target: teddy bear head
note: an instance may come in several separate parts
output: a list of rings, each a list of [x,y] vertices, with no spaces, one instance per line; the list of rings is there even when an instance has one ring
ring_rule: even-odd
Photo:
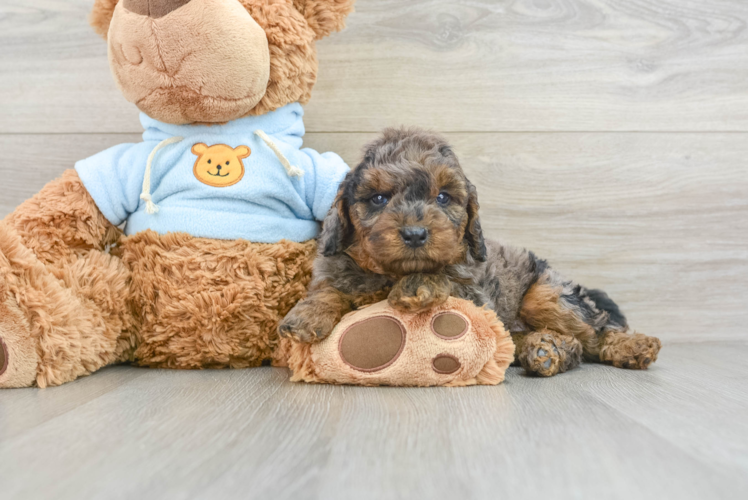
[[[317,76],[316,41],[342,28],[355,0],[95,0],[90,22],[96,31],[107,39],[110,66],[116,82],[125,97],[153,119],[172,124],[201,123],[222,123],[246,116],[263,114],[293,102],[307,103]]]

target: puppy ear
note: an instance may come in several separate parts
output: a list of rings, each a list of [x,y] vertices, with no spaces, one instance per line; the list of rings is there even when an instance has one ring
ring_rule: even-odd
[[[328,257],[341,254],[345,248],[346,242],[349,238],[352,228],[352,224],[348,212],[348,206],[344,196],[344,192],[345,180],[339,188],[336,200],[324,220],[321,234],[318,243],[318,250],[321,255]]]
[[[482,262],[486,261],[487,257],[487,251],[479,217],[479,205],[477,197],[477,191],[474,185],[468,181],[468,191],[469,195],[467,208],[468,220],[464,237],[468,244],[471,256],[476,260]]]
[[[345,26],[345,19],[353,10],[353,5],[355,0],[293,0],[294,7],[305,17],[310,28],[314,31],[316,40],[318,40],[330,35],[333,32],[342,30]]]
[[[119,0],[95,0],[90,16],[89,20],[96,33],[106,39],[115,8]]]

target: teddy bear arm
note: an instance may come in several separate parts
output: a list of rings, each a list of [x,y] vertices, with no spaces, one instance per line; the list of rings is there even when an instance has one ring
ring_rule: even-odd
[[[361,385],[434,386],[495,385],[503,381],[506,369],[513,360],[514,345],[510,336],[494,312],[462,299],[450,298],[441,305],[414,313],[395,308],[383,301],[344,316],[327,339],[314,344],[288,342],[288,366],[293,372],[292,381]]]
[[[104,250],[108,244],[114,243],[121,235],[121,231],[109,222],[97,207],[75,170],[71,169],[64,172],[61,177],[48,183],[41,191],[20,205],[4,220],[18,235],[23,245],[30,249],[42,262],[51,263],[67,260],[72,254],[84,252],[92,249]]]

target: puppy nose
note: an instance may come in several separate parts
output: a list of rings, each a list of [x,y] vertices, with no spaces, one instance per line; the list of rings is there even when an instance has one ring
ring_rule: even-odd
[[[159,18],[164,16],[184,5],[190,2],[192,0],[123,0],[123,6],[128,10],[135,13],[153,18]]]
[[[426,228],[422,227],[406,227],[400,230],[401,237],[407,246],[413,248],[417,248],[422,246],[426,243],[428,236],[428,232]]]

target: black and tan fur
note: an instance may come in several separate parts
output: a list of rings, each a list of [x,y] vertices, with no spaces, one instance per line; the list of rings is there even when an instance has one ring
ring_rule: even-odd
[[[656,360],[661,342],[656,338],[627,333],[627,321],[615,303],[602,291],[588,289],[564,278],[531,252],[484,239],[480,224],[476,189],[465,176],[451,147],[439,136],[419,130],[386,129],[381,137],[367,146],[363,161],[347,175],[339,190],[335,205],[325,220],[308,297],[294,307],[280,326],[280,335],[308,342],[323,340],[346,312],[387,298],[392,305],[410,312],[443,303],[449,295],[472,300],[476,305],[490,307],[512,332],[517,348],[517,361],[530,373],[548,377],[572,368],[584,360],[606,362],[619,367],[644,369]]]

